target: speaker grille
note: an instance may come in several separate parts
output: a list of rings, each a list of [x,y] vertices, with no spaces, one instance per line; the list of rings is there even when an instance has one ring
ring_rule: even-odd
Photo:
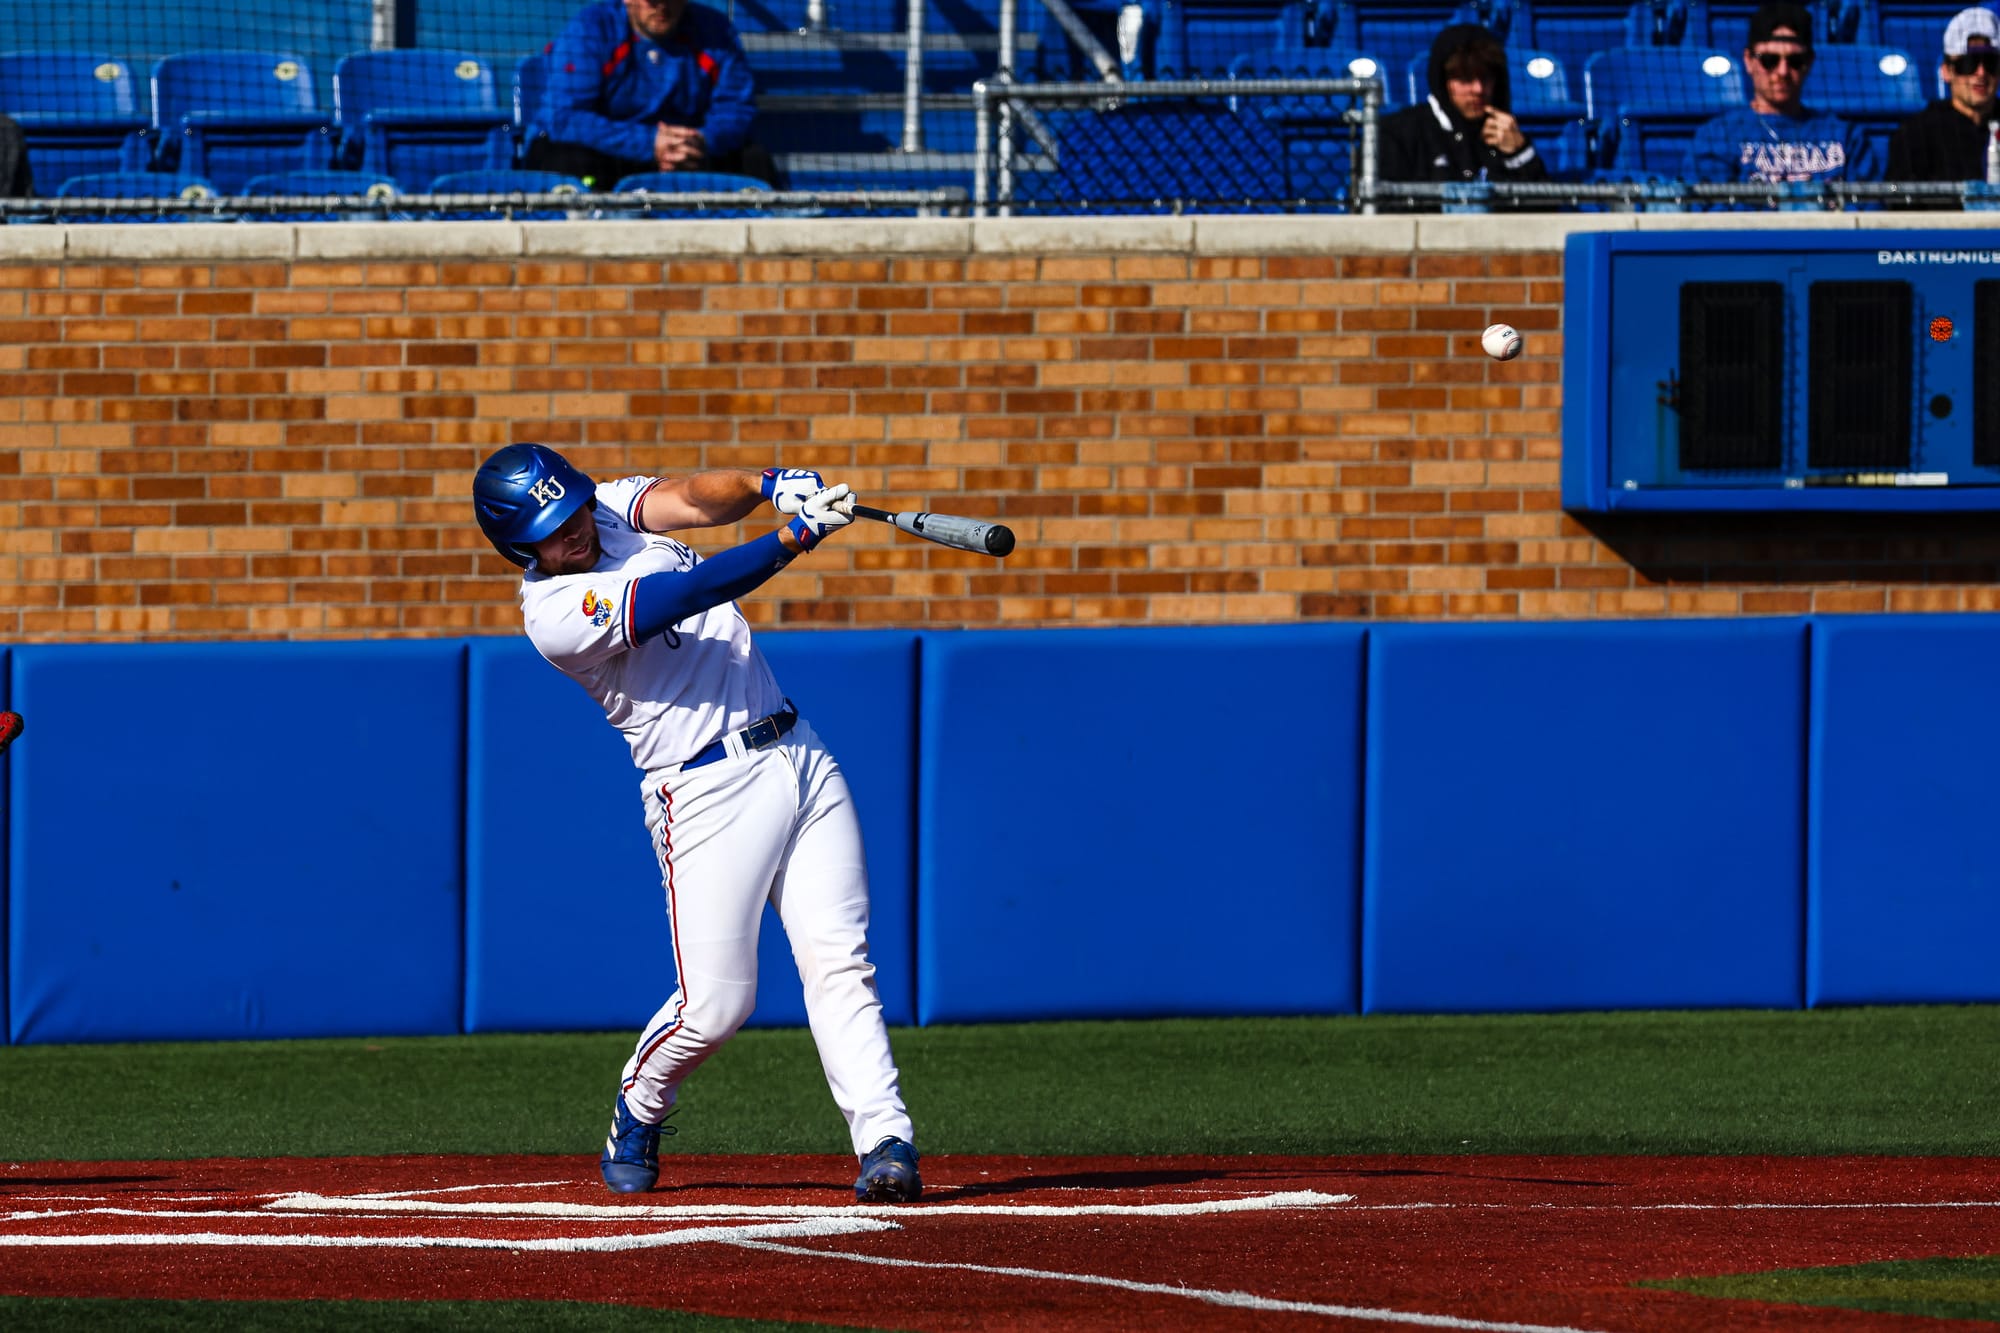
[[[1679,464],[1683,470],[1726,469],[1775,469],[1783,466],[1783,286],[1776,282],[1689,282],[1680,288]]]
[[[2000,280],[1982,280],[1974,283],[1973,462],[1978,466],[2000,466]]]
[[[1810,285],[1808,465],[1813,468],[1870,468],[1898,470],[1910,468],[1912,444],[1912,374],[1914,333],[1910,284],[1900,281],[1821,281]]]

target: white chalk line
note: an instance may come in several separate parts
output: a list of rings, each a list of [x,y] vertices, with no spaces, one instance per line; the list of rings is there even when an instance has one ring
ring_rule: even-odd
[[[747,1249],[900,1268],[958,1271],[1107,1287],[1136,1293],[1175,1296],[1219,1306],[1267,1312],[1296,1313],[1439,1328],[1492,1331],[1496,1333],[1588,1333],[1572,1327],[1466,1319],[1453,1316],[1273,1299],[1248,1293],[1139,1282],[1097,1275],[978,1264],[910,1260],[777,1244],[767,1240],[746,1239],[726,1242]]]
[[[1809,1203],[1805,1202],[1671,1203],[1652,1204],[1528,1202],[1486,1202],[1413,1201],[1405,1203],[1359,1204],[1341,1211],[1358,1212],[1431,1210],[1471,1210],[1597,1212],[1704,1211],[1849,1211],[1937,1209],[2000,1209],[2000,1201],[1970,1200],[1946,1201],[1883,1201]]]
[[[340,1197],[359,1199],[398,1199],[470,1192],[480,1192],[513,1189],[532,1189],[553,1188],[576,1185],[581,1181],[573,1178],[569,1180],[511,1183],[477,1184],[416,1190],[371,1192]],[[290,1197],[286,1192],[273,1192],[269,1197],[275,1198]]]
[[[1326,1208],[1351,1202],[1355,1196],[1298,1191],[1257,1196],[1181,1203],[1040,1205],[1003,1204],[825,1205],[690,1204],[684,1205],[606,1205],[524,1201],[516,1203],[455,1202],[381,1198],[374,1196],[328,1196],[306,1193],[286,1196],[266,1205],[272,1211],[356,1212],[377,1215],[399,1214],[567,1218],[585,1220],[681,1220],[736,1217],[806,1218],[863,1216],[885,1218],[968,1216],[988,1218],[1059,1218],[1092,1216],[1180,1217],[1278,1210]]]
[[[710,1242],[735,1243],[771,1238],[819,1238],[897,1229],[893,1224],[862,1216],[845,1219],[819,1218],[736,1226],[699,1227],[636,1235],[518,1239],[441,1236],[389,1237],[243,1234],[207,1232],[110,1235],[0,1236],[0,1247],[57,1248],[214,1246],[219,1247],[365,1249],[373,1248],[494,1250],[545,1252],[617,1252]]]

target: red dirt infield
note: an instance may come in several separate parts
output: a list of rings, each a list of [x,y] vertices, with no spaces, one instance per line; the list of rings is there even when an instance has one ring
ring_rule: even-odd
[[[2000,1252],[2000,1159],[1708,1157],[1031,1158],[942,1155],[926,1158],[924,1201],[899,1208],[854,1205],[851,1160],[827,1157],[671,1156],[655,1194],[610,1195],[587,1157],[410,1157],[8,1164],[0,1169],[0,1294],[209,1299],[511,1299],[607,1302],[739,1316],[911,1330],[1411,1327],[1563,1330],[1948,1328],[1946,1321],[1738,1302],[1634,1287],[1644,1279]]]

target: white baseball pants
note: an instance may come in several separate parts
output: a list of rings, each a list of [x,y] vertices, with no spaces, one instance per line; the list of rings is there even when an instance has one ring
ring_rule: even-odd
[[[684,1079],[743,1025],[755,1006],[760,918],[766,900],[774,904],[802,979],[809,1025],[834,1099],[845,1118],[857,1157],[888,1135],[914,1142],[913,1126],[905,1108],[867,948],[869,897],[860,829],[850,791],[838,764],[803,717],[778,743],[684,772],[648,776],[647,823],[662,867],[679,986],[648,1026],[622,1074],[627,1107],[643,1122],[663,1121]]]

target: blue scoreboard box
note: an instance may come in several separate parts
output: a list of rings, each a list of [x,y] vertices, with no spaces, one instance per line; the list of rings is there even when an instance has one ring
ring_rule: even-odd
[[[1571,511],[2000,510],[2000,249],[1987,231],[1877,230],[1802,233],[1767,231],[1571,234],[1565,251],[1563,505]]]

